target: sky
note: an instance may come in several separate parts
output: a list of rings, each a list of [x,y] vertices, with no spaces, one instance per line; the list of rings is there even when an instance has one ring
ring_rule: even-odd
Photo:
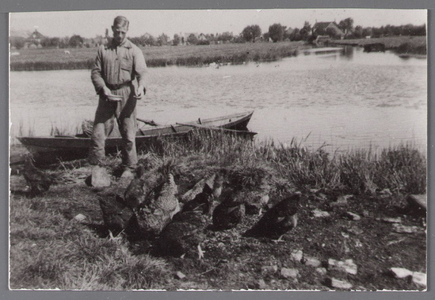
[[[231,32],[235,35],[241,33],[244,28],[249,25],[259,25],[263,33],[268,31],[269,26],[276,23],[293,28],[301,28],[306,20],[312,25],[316,22],[339,21],[349,17],[354,20],[354,26],[377,27],[388,25],[403,25],[407,24],[420,25],[427,24],[427,10],[362,9],[267,9],[265,10],[112,10],[82,11],[10,13],[10,32],[32,32],[35,28],[42,34],[49,37],[63,37],[77,34],[86,38],[91,38],[97,35],[104,35],[106,28],[110,29],[114,18],[119,15],[124,15],[130,20],[129,37],[135,37],[148,33],[157,36],[164,33],[171,37],[175,34],[194,33],[216,33]]]

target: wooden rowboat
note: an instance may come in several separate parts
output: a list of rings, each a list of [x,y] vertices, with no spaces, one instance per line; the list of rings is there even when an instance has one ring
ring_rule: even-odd
[[[234,114],[221,117],[206,119],[199,119],[193,122],[179,123],[171,125],[161,125],[150,128],[141,128],[137,131],[136,138],[136,147],[140,149],[151,145],[160,138],[164,138],[175,139],[184,138],[196,128],[201,129],[219,130],[223,132],[251,138],[257,133],[248,130],[247,125],[252,117],[253,111],[249,112]],[[83,134],[78,134],[74,136],[50,136],[34,137],[30,136],[24,137],[18,137],[18,139],[32,154],[37,163],[43,164],[52,163],[61,160],[71,160],[87,157],[91,141],[90,137]],[[122,141],[121,137],[108,137],[106,140],[106,153],[113,153],[121,149],[122,145]]]

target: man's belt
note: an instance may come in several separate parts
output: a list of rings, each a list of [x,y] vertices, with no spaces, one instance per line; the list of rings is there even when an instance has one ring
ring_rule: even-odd
[[[129,82],[125,82],[120,84],[106,84],[107,87],[111,90],[117,90],[121,88],[126,86],[130,86],[131,85],[131,81],[127,81]]]

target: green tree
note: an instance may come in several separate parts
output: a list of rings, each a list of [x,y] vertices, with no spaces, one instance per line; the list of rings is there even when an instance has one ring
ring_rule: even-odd
[[[16,36],[18,37],[12,37],[10,38],[10,42],[11,46],[17,48],[15,49],[20,49],[24,47],[25,43],[25,39],[24,37],[20,37]]]
[[[169,36],[165,35],[167,34],[162,33],[162,34],[158,36],[157,40],[157,44],[161,46],[163,45],[167,45],[169,41]]]
[[[286,27],[281,25],[280,23],[276,23],[270,26],[269,27],[269,36],[272,40],[274,42],[282,41],[284,36],[285,29]]]
[[[223,33],[219,35],[218,34],[217,40],[223,42],[227,42],[231,41],[234,37],[232,33],[228,32],[225,32]]]
[[[362,38],[363,36],[363,30],[362,26],[356,26],[354,32],[354,37],[357,38]]]
[[[255,42],[255,40],[256,38],[261,36],[261,28],[257,25],[251,25],[244,28],[241,34],[245,41],[246,40],[248,42]]]
[[[338,25],[339,25],[340,29],[342,29],[345,34],[346,35],[350,33],[353,29],[353,24],[354,22],[352,18],[347,18],[345,19],[340,21]]]
[[[187,39],[187,41],[189,44],[196,45],[198,43],[198,39],[195,34],[194,35],[193,33],[189,35]]]
[[[71,47],[80,47],[82,46],[84,41],[82,37],[79,35],[73,35],[69,40],[68,46],[69,45]]]
[[[173,40],[172,42],[173,46],[175,46],[179,45],[181,40],[179,35],[178,34],[174,34]]]
[[[300,36],[302,40],[307,41],[308,39],[311,35],[312,28],[309,22],[305,20],[303,28],[299,31]]]

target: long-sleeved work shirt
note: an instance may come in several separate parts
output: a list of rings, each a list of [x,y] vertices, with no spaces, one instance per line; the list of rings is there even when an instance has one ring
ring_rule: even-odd
[[[98,95],[105,85],[111,90],[111,86],[115,86],[125,84],[132,81],[137,78],[139,87],[141,85],[145,87],[144,78],[147,69],[144,56],[141,50],[127,39],[120,45],[116,46],[112,44],[99,46],[94,66],[91,73],[91,78]]]

